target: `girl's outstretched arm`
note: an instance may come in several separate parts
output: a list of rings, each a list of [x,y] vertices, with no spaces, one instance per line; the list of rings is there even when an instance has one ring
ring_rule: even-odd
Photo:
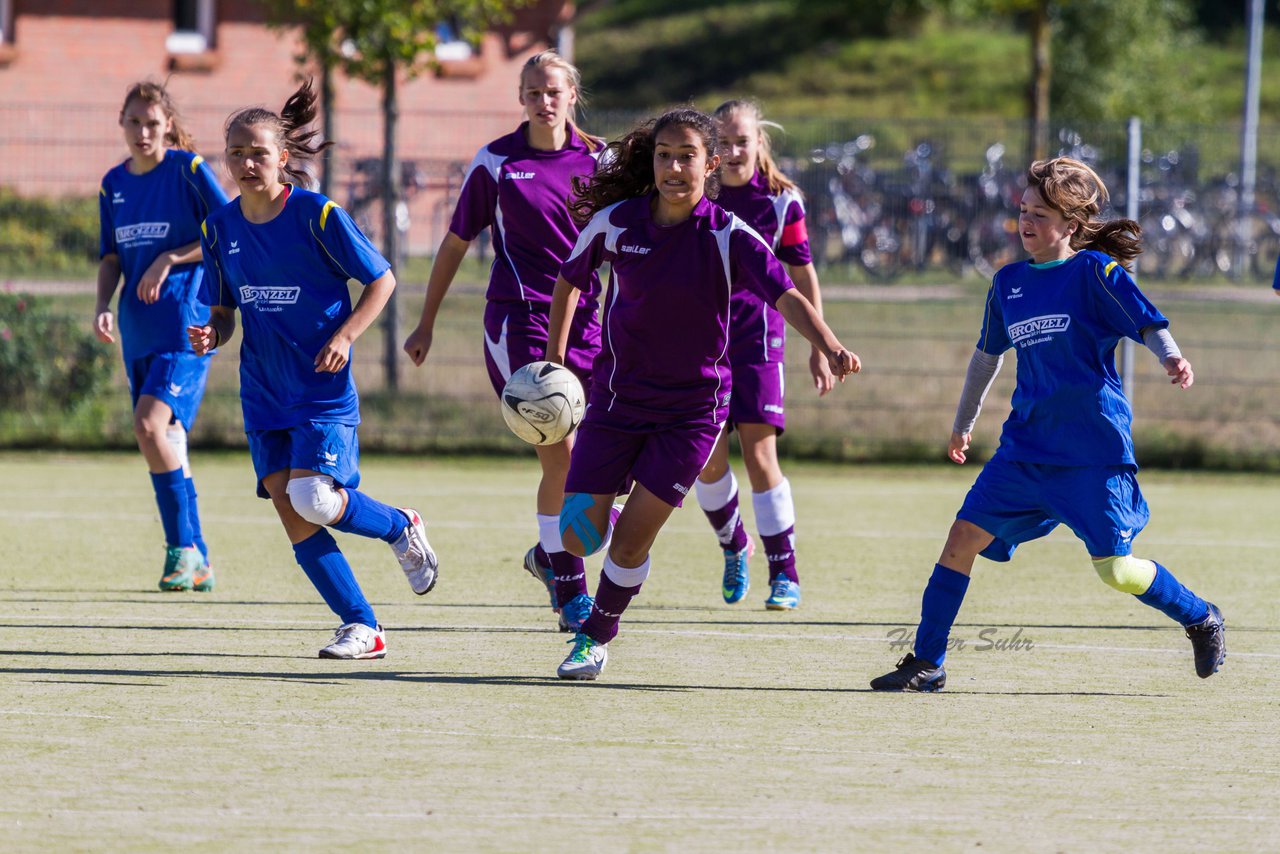
[[[861,362],[857,354],[845,348],[806,297],[794,289],[786,290],[774,305],[785,319],[826,357],[832,374],[843,383],[845,375],[861,372]]]

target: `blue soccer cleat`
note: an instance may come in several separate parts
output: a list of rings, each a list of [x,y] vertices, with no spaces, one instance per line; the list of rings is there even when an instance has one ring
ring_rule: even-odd
[[[790,580],[786,575],[780,575],[772,583],[770,596],[764,601],[767,610],[790,610],[798,607],[801,597],[799,584]]]
[[[754,551],[754,542],[749,539],[747,545],[740,550],[724,549],[724,570],[722,584],[722,593],[725,603],[734,604],[744,599],[749,590],[749,578],[748,561]]]
[[[586,594],[579,594],[571,600],[560,610],[559,621],[559,628],[561,632],[579,632],[582,625],[590,615],[594,602],[593,598]]]

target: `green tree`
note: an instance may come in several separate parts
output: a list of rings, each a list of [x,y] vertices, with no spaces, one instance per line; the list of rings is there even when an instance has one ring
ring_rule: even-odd
[[[383,252],[395,269],[400,256],[396,212],[402,200],[396,139],[399,114],[398,86],[402,78],[411,78],[435,65],[434,50],[437,43],[437,28],[443,21],[458,25],[464,38],[476,38],[493,22],[502,19],[530,0],[265,0],[271,21],[279,27],[298,26],[304,49],[300,62],[314,62],[323,72],[338,69],[349,76],[380,87],[384,123],[381,186]],[[387,387],[396,389],[399,336],[396,329],[397,304],[394,295],[385,312]]]

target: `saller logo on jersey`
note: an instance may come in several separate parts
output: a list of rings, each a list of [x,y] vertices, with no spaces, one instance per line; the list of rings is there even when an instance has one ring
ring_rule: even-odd
[[[618,248],[622,253],[642,255],[646,255],[650,253],[651,249],[650,247],[646,247],[634,245],[623,245]]]
[[[295,286],[283,287],[264,287],[242,286],[240,290],[241,303],[261,302],[271,304],[295,304],[300,294],[300,287]]]
[[[142,239],[162,239],[167,236],[170,226],[169,222],[160,222],[156,223],[141,223],[115,228],[115,238],[117,243],[124,243]]]
[[[1070,327],[1070,316],[1063,314],[1055,314],[1031,318],[1008,327],[1008,334],[1011,340],[1015,344],[1023,340],[1037,335],[1064,332]]]

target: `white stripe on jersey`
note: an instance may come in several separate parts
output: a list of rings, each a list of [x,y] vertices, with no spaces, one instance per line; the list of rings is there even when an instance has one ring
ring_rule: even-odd
[[[803,200],[799,193],[788,188],[775,196],[771,196],[777,224],[775,234],[773,239],[772,248],[775,254],[780,247],[783,234],[786,224],[785,219],[787,210],[793,202],[799,205],[802,214],[804,213]]]
[[[730,234],[734,228],[740,229],[750,234],[768,248],[768,244],[760,234],[747,223],[732,213],[730,227],[725,231]],[[763,326],[761,358],[764,362],[768,360],[769,320],[769,314],[767,310],[761,312]],[[724,259],[727,279],[728,275],[727,238],[723,251],[725,255]],[[779,227],[775,241],[780,240],[781,234],[781,227]]]
[[[507,158],[494,152],[486,145],[479,150],[469,167],[463,182],[464,188],[476,169],[484,169],[495,184],[494,241],[495,263],[499,254],[504,257],[520,289],[521,299],[527,300],[522,278],[505,245],[505,233],[504,218],[500,198],[500,170]]]

